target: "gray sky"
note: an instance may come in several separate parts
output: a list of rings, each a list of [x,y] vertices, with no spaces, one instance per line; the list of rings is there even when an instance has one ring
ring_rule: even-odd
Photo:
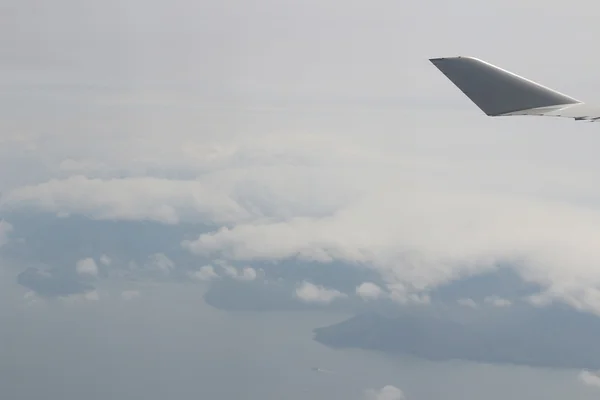
[[[485,285],[480,298],[458,291],[452,302],[467,307],[525,304],[544,308],[554,304],[600,315],[600,253],[595,238],[600,235],[598,125],[542,118],[487,118],[427,61],[434,56],[473,55],[590,103],[600,102],[599,60],[593,49],[600,32],[597,2],[507,1],[425,1],[408,4],[396,1],[225,1],[221,2],[110,0],[95,4],[72,1],[6,1],[0,7],[0,197],[3,311],[14,323],[5,340],[16,349],[29,349],[25,363],[15,351],[0,359],[0,368],[17,382],[40,368],[71,362],[65,355],[42,348],[48,333],[57,340],[79,321],[89,333],[95,326],[89,315],[101,313],[104,325],[116,325],[152,308],[145,295],[149,288],[196,283],[199,291],[226,279],[239,285],[265,283],[246,292],[233,285],[219,293],[222,299],[234,294],[236,303],[268,304],[275,295],[291,310],[305,304],[334,312],[364,310],[383,300],[385,307],[428,306],[439,287],[493,270],[498,263],[508,263],[520,279],[538,288],[536,293],[505,298]],[[598,385],[591,375],[568,374],[565,396],[591,396]],[[365,382],[357,397],[384,394],[364,391],[394,384],[417,400],[439,399],[441,395],[402,388],[403,382]],[[110,342],[87,336],[86,360],[94,360]],[[224,310],[211,322],[197,323],[220,332],[232,327],[219,319],[233,318]],[[81,391],[90,393],[109,365],[94,369],[99,379],[82,382]],[[29,399],[56,382],[31,382]],[[166,346],[161,354],[173,361],[186,352]],[[163,294],[164,308],[177,310],[176,301]],[[246,356],[234,353],[222,356],[234,365]],[[115,396],[125,398],[129,389],[114,384]],[[56,398],[78,398],[78,391],[59,392]],[[143,305],[120,309],[130,299]],[[146,331],[137,326],[135,334],[144,339]],[[226,379],[228,364],[223,361],[221,376]],[[551,382],[546,375],[535,386]],[[388,387],[387,395],[400,396]]]

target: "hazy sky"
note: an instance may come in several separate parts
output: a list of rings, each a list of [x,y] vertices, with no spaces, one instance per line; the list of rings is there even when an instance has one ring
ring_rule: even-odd
[[[508,264],[520,279],[538,288],[536,293],[508,298],[484,288],[480,299],[467,294],[451,300],[462,307],[549,306],[556,303],[600,316],[600,172],[598,124],[529,117],[487,118],[428,61],[429,57],[473,55],[590,103],[600,102],[600,60],[594,51],[599,31],[597,2],[475,0],[403,2],[394,1],[316,0],[173,1],[109,0],[92,4],[74,0],[6,0],[0,6],[0,247],[1,312],[11,323],[1,337],[0,364],[7,398],[78,399],[85,396],[123,398],[142,393],[152,399],[206,395],[227,399],[240,394],[230,390],[199,391],[188,368],[200,369],[227,388],[229,372],[238,379],[251,371],[255,355],[241,351],[243,337],[225,332],[257,329],[261,317],[206,309],[194,323],[185,324],[193,305],[202,303],[202,295],[170,294],[211,288],[212,282],[265,283],[243,295],[265,308],[286,297],[289,310],[303,303],[320,312],[365,311],[382,299],[398,307],[416,304],[427,308],[437,288]],[[353,389],[357,399],[459,399],[462,393],[427,392],[426,377],[409,392],[407,379]],[[592,373],[573,371],[559,398],[597,395],[600,378]],[[554,379],[544,375],[532,386],[508,394],[525,398]],[[268,398],[268,383],[259,381],[245,394],[254,400]],[[56,368],[67,364],[74,375],[68,390]],[[302,376],[285,376],[298,399]],[[201,343],[204,330],[219,352],[206,356],[212,347]],[[310,398],[333,398],[335,392],[313,390]],[[159,305],[160,311],[145,330],[144,317]],[[301,331],[310,338],[313,320],[306,316]],[[235,285],[218,293],[225,304],[230,292],[239,297]],[[479,378],[476,390],[499,393]],[[257,333],[247,340],[250,348],[262,339]],[[114,332],[126,324],[126,341]],[[183,364],[175,372],[161,362]],[[84,374],[86,363],[93,363],[93,375]],[[137,391],[151,381],[155,390]],[[519,374],[507,371],[505,384]],[[122,374],[110,372],[117,363]]]

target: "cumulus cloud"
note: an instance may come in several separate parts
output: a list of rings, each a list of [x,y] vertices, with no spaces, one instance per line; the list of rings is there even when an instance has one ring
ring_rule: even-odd
[[[105,266],[110,266],[112,262],[112,259],[106,255],[102,255],[100,258],[100,262]]]
[[[224,264],[221,267],[226,275],[236,280],[245,281],[252,281],[256,279],[257,273],[255,269],[250,267],[245,267],[240,270],[230,265]]]
[[[79,260],[76,264],[76,270],[79,275],[97,277],[98,275],[98,268],[96,263],[93,258],[86,258]]]
[[[256,279],[257,277],[257,273],[255,269],[250,267],[244,267],[242,270],[241,274],[240,279],[245,280],[251,281]]]
[[[151,281],[158,281],[171,278],[177,266],[173,260],[164,253],[159,252],[148,255],[145,259],[135,260],[130,260],[124,269],[121,269],[116,266],[112,269],[112,275],[116,277],[130,276],[130,277],[134,276],[138,279],[148,279]]]
[[[365,392],[365,400],[405,400],[406,398],[402,390],[392,385],[388,385],[378,390],[370,389]]]
[[[376,299],[382,296],[384,292],[379,286],[371,282],[365,282],[356,288],[356,293],[362,298],[366,300],[371,300]]]
[[[425,292],[421,292],[415,291],[413,287],[409,284],[403,283],[394,283],[392,284],[387,284],[386,286],[389,291],[389,296],[392,300],[397,302],[401,304],[421,304],[423,305],[431,303],[431,298],[429,294]]]
[[[215,271],[214,267],[210,265],[209,265],[201,267],[198,271],[191,271],[189,274],[190,277],[194,279],[204,281],[208,281],[219,278],[219,276]]]
[[[600,376],[597,372],[587,371],[589,370],[584,370],[579,373],[578,377],[580,381],[584,383],[585,385],[593,387],[600,388]]]
[[[163,253],[156,253],[151,255],[150,254],[147,265],[150,269],[158,271],[166,275],[170,274],[170,272],[176,267],[173,261]]]
[[[310,303],[317,303],[326,304],[330,303],[336,299],[346,297],[348,296],[337,290],[333,289],[326,288],[321,285],[316,285],[307,281],[303,281],[297,288],[295,293],[297,298],[305,302]]]

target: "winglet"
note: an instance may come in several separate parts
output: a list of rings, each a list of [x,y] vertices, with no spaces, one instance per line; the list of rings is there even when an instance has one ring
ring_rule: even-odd
[[[459,89],[488,116],[500,116],[522,111],[545,107],[562,106],[583,103],[578,100],[508,71],[476,58],[471,57],[457,56],[459,57],[433,58],[429,61],[435,66]]]

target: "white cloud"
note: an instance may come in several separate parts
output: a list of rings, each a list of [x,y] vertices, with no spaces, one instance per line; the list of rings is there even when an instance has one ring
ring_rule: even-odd
[[[33,207],[44,211],[56,213],[62,212],[84,214],[96,219],[149,220],[173,225],[181,220],[227,223],[244,219],[248,216],[247,212],[228,196],[196,181],[179,181],[147,177],[115,179],[91,179],[81,175],[62,180],[53,180],[37,185],[20,187],[6,194],[2,199],[2,205],[5,210]]]
[[[402,390],[392,385],[388,385],[378,390],[370,389],[365,392],[365,400],[403,400],[406,398]]]
[[[296,292],[296,297],[305,302],[310,303],[319,303],[326,304],[330,303],[336,299],[346,297],[346,295],[338,291],[338,290],[326,288],[320,285],[316,285],[310,282],[304,281],[297,287]]]
[[[194,279],[204,281],[208,281],[219,278],[219,276],[215,271],[214,267],[210,265],[209,265],[201,267],[198,271],[196,271],[190,272],[189,275]]]
[[[371,282],[366,282],[359,285],[356,289],[356,293],[362,298],[366,300],[370,300],[379,298],[384,294],[383,290],[377,285]]]
[[[473,299],[469,298],[465,298],[457,300],[458,304],[465,307],[476,308],[478,307],[476,302]]]
[[[232,278],[236,278],[238,276],[238,272],[236,268],[227,264],[222,264],[221,267],[226,275]]]
[[[500,261],[512,261],[523,278],[547,286],[548,296],[568,303],[579,308],[600,312],[600,295],[594,295],[600,286],[600,271],[596,266],[600,261],[600,253],[593,239],[600,234],[600,213],[562,203],[523,197],[427,189],[423,187],[403,187],[398,191],[386,189],[367,196],[330,216],[319,218],[292,218],[286,221],[245,223],[198,236],[198,240],[184,242],[184,246],[196,254],[240,261],[264,260],[273,261],[295,258],[320,262],[340,261],[368,266],[379,271],[388,283],[402,285],[395,295],[400,299],[412,294],[418,294],[459,277],[488,270]]]
[[[37,296],[37,294],[33,291],[28,291],[24,294],[24,298],[27,305],[31,305],[43,303],[43,298]]]
[[[173,261],[163,253],[156,253],[149,256],[149,260],[147,266],[153,270],[157,270],[164,274],[168,274],[176,267]]]
[[[484,300],[485,303],[492,305],[496,307],[507,307],[512,305],[512,303],[510,300],[506,299],[496,296],[487,296]]]
[[[240,279],[250,281],[255,280],[257,276],[257,273],[255,269],[250,267],[244,267],[242,271]]]
[[[96,277],[98,276],[98,268],[96,263],[93,258],[87,258],[79,260],[76,264],[76,270],[79,275],[86,275]]]
[[[256,279],[257,273],[255,269],[250,267],[245,267],[240,270],[232,266],[225,263],[222,263],[221,267],[224,271],[225,275],[237,280],[244,281],[252,281]]]
[[[124,290],[123,292],[122,290],[121,297],[125,300],[131,300],[136,298],[140,296],[141,295],[140,291],[136,290]]]
[[[401,304],[419,304],[423,305],[430,304],[431,299],[428,293],[424,292],[419,293],[414,291],[414,289],[404,283],[391,283],[386,285],[389,292],[389,296],[392,300],[397,302]]]
[[[33,299],[37,296],[35,292],[33,291],[28,291],[24,294],[24,298],[27,299]]]
[[[111,258],[106,255],[102,255],[100,258],[100,262],[104,265],[106,266],[110,266],[112,262]]]
[[[584,370],[579,373],[578,377],[580,381],[584,383],[585,385],[593,387],[600,388],[600,376],[597,372],[593,372],[585,370]]]

